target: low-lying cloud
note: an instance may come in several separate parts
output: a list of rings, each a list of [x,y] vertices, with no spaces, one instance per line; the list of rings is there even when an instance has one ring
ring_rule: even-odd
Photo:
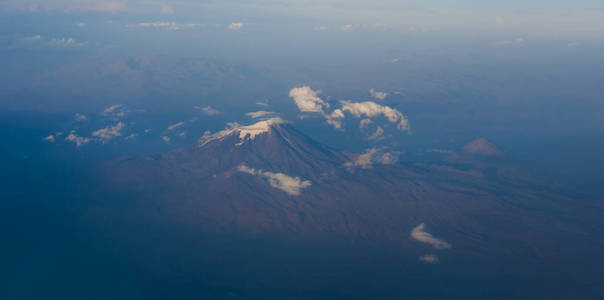
[[[196,106],[195,108],[199,110],[204,114],[210,116],[212,116],[220,114],[221,112],[215,109],[210,106],[202,107]]]
[[[382,115],[391,123],[396,123],[397,128],[402,131],[409,131],[409,125],[408,118],[399,111],[388,106],[378,104],[372,101],[357,102],[349,101],[340,101],[340,107],[330,112],[326,111],[331,105],[319,97],[320,91],[314,90],[307,86],[292,88],[288,94],[294,101],[300,112],[305,113],[317,113],[324,117],[327,123],[337,129],[341,129],[343,121],[346,117],[346,112],[357,118],[364,117],[359,126],[363,128],[372,123],[371,118]],[[385,98],[387,94],[382,92],[377,92],[371,89],[373,97]],[[373,135],[373,139],[380,137],[383,133],[383,128],[379,128]]]
[[[397,110],[389,107],[381,105],[371,101],[359,102],[345,101],[341,101],[342,106],[341,110],[348,112],[354,116],[358,118],[365,116],[370,118],[375,116],[382,115],[387,118],[390,122],[394,123],[398,123],[397,128],[402,131],[408,130],[408,121],[407,117]]]
[[[243,23],[238,22],[234,22],[228,25],[228,29],[233,30],[237,30],[241,29],[244,25]]]
[[[370,89],[370,93],[371,97],[380,100],[384,100],[388,95],[388,93],[384,92],[380,92],[373,89]]]
[[[411,232],[411,237],[416,240],[420,242],[428,244],[439,250],[451,248],[450,244],[437,238],[433,236],[429,233],[425,231],[425,224],[423,223],[415,227]]]
[[[300,195],[302,189],[307,188],[311,186],[311,182],[307,180],[303,180],[298,177],[292,177],[282,173],[275,173],[266,171],[258,170],[245,166],[247,165],[242,165],[238,167],[239,171],[247,174],[261,176],[268,180],[269,183],[272,187],[283,191],[290,195],[295,196]]]
[[[249,112],[245,114],[248,116],[254,118],[261,118],[274,115],[276,114],[275,112],[261,111],[258,111],[254,112]]]
[[[71,131],[69,135],[66,136],[65,140],[68,141],[72,142],[76,144],[76,147],[79,147],[90,142],[90,138],[82,137],[76,135],[75,131]]]
[[[167,129],[171,131],[177,129],[181,127],[186,123],[182,122],[179,122],[174,124],[173,124],[167,127]]]
[[[357,156],[355,160],[344,165],[350,169],[354,167],[359,167],[364,169],[369,168],[376,164],[380,164],[385,165],[392,164],[396,163],[401,152],[389,152],[384,149],[386,148],[370,148],[363,153]]]
[[[435,264],[439,263],[439,259],[437,255],[431,254],[426,254],[419,257],[419,260],[425,263],[431,264]]]
[[[322,92],[320,91],[316,91],[307,86],[290,89],[289,96],[294,99],[294,101],[298,108],[301,112],[305,112],[324,113],[324,109],[329,108],[329,104],[324,101],[317,96]]]
[[[106,127],[93,132],[92,135],[93,136],[97,138],[103,143],[105,143],[114,138],[117,137],[121,136],[121,131],[125,126],[123,122],[119,122],[115,125],[110,127]]]

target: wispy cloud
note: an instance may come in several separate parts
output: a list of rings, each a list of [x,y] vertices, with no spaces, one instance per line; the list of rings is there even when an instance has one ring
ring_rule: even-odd
[[[85,115],[78,113],[77,112],[74,116],[74,120],[79,122],[83,122],[88,120],[88,117]]]
[[[163,29],[174,30],[189,29],[203,26],[203,24],[193,23],[179,23],[168,21],[157,21],[153,22],[143,22],[135,24],[129,24],[125,27],[135,27],[150,28]]]
[[[54,135],[50,135],[48,136],[43,138],[43,140],[48,142],[53,143],[55,142],[55,138]]]
[[[173,124],[167,127],[167,129],[171,131],[177,129],[181,127],[186,123],[182,122],[179,122],[174,124]]]
[[[353,29],[353,25],[351,24],[346,24],[341,26],[337,29],[340,31],[344,32],[348,32],[352,30]]]
[[[281,190],[292,196],[296,196],[301,194],[301,190],[307,188],[311,186],[311,182],[307,180],[303,180],[298,177],[292,177],[282,173],[275,173],[266,171],[258,170],[246,166],[246,165],[242,165],[238,167],[239,171],[247,174],[261,176],[268,180],[271,187]]]
[[[267,107],[269,106],[268,100],[266,100],[262,102],[256,102],[256,105]]]
[[[433,236],[429,233],[425,231],[425,224],[423,223],[415,227],[411,232],[411,237],[416,240],[430,245],[437,249],[445,249],[452,248],[450,244],[437,238]]]
[[[165,143],[169,143],[171,142],[171,138],[167,136],[161,136],[161,138]]]
[[[204,114],[210,116],[217,115],[221,113],[221,112],[211,107],[212,106],[202,107],[196,106],[195,108],[199,110]]]
[[[260,118],[268,116],[271,116],[276,114],[275,112],[263,111],[257,111],[255,112],[249,112],[245,114],[248,116],[254,118]]]
[[[439,263],[439,259],[437,255],[431,254],[426,254],[419,257],[419,260],[425,263],[431,264],[435,264]]]
[[[234,22],[228,25],[228,29],[233,30],[237,30],[241,29],[244,25],[243,23],[238,22]]]
[[[136,136],[137,138],[139,134],[137,133],[132,133],[124,138],[126,139],[124,140],[135,140],[136,138]]]
[[[70,37],[64,38],[57,38],[45,39],[40,35],[36,35],[29,37],[25,37],[15,44],[19,47],[30,47],[34,48],[38,47],[55,48],[74,49],[81,48],[87,44],[84,42],[79,42],[74,39]]]

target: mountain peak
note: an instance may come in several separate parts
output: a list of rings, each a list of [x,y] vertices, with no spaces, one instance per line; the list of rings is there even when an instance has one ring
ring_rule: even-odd
[[[484,138],[478,138],[467,144],[462,148],[462,151],[469,154],[487,156],[502,156],[503,152],[496,146]]]
[[[271,133],[272,128],[287,122],[278,117],[272,117],[274,118],[265,119],[250,125],[244,126],[237,123],[229,123],[227,128],[214,134],[208,135],[204,135],[198,142],[198,147],[201,147],[212,141],[222,139],[228,136],[234,135],[238,136],[239,141],[236,145],[238,146],[243,144],[247,140],[254,140],[256,136],[267,133]]]

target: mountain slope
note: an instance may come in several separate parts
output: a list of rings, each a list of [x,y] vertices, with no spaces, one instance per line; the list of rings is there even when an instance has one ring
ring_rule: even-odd
[[[374,240],[401,246],[406,251],[424,251],[430,248],[429,240],[411,236],[412,229],[421,224],[454,246],[448,252],[460,251],[474,255],[516,255],[545,259],[547,255],[536,250],[535,245],[545,245],[555,236],[576,243],[582,229],[571,222],[559,222],[560,218],[570,220],[582,208],[534,181],[517,182],[512,169],[507,169],[498,162],[471,164],[458,168],[455,164],[417,165],[388,164],[355,166],[351,157],[312,140],[279,119],[269,119],[249,126],[233,125],[228,129],[203,138],[193,147],[175,150],[161,155],[126,158],[110,163],[104,168],[111,186],[139,200],[140,214],[168,222],[188,224],[212,232],[235,232],[314,237],[336,237],[357,240]],[[506,176],[492,177],[485,169],[506,170]],[[512,248],[500,247],[506,243],[516,245]],[[557,224],[554,231],[550,224]]]

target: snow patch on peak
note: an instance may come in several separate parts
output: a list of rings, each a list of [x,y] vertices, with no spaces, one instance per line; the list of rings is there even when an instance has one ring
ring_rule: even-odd
[[[269,133],[271,129],[274,125],[285,123],[285,121],[279,117],[275,117],[260,121],[251,125],[243,126],[237,123],[228,123],[227,128],[214,134],[208,134],[201,138],[198,142],[198,148],[214,140],[218,140],[236,133],[241,141],[235,145],[239,146],[243,144],[247,140],[253,140],[257,136],[265,133]]]
[[[284,123],[282,119],[277,117],[278,118],[271,118],[266,120],[260,121],[254,124],[247,126],[243,126],[235,129],[239,131],[239,137],[242,141],[247,135],[252,140],[258,135],[269,132],[271,127],[276,124]]]

